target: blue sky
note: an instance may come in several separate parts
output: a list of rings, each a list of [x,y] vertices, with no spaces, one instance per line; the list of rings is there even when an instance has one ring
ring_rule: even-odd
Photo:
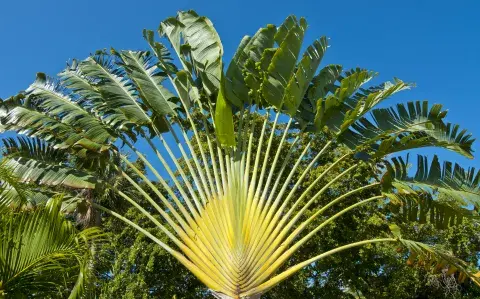
[[[85,1],[32,1],[2,1],[0,12],[0,97],[5,98],[27,87],[35,79],[35,73],[41,71],[51,75],[56,75],[70,58],[84,58],[97,49],[113,47],[120,49],[148,49],[141,35],[143,28],[156,29],[160,21],[175,14],[177,10],[193,9],[211,19],[220,35],[225,49],[225,59],[229,60],[242,37],[247,34],[252,34],[260,27],[268,23],[280,24],[289,13],[306,17],[309,25],[306,41],[325,35],[329,37],[331,44],[323,63],[338,63],[348,68],[360,66],[381,73],[376,82],[388,80],[395,76],[403,80],[416,82],[417,87],[393,98],[388,104],[409,100],[425,100],[442,104],[449,109],[448,121],[458,123],[480,138],[480,101],[477,90],[480,84],[480,32],[480,1],[303,1],[250,1],[127,1],[121,0]],[[465,165],[480,168],[480,158],[470,161],[453,154],[442,152],[442,157]],[[475,145],[476,154],[480,152],[479,141]]]

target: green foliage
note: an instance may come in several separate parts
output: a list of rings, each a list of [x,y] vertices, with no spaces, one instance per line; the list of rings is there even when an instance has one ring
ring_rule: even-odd
[[[91,255],[90,248],[101,235],[99,229],[91,228],[78,232],[73,226],[60,212],[61,198],[52,198],[44,208],[15,212],[4,211],[0,216],[0,296],[6,296],[10,298],[17,298],[46,297],[50,296],[76,298],[84,294],[86,285],[85,280],[91,275],[89,261]]]

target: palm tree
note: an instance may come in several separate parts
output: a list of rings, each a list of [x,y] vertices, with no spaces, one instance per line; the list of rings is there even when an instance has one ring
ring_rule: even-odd
[[[91,254],[90,247],[101,235],[97,228],[88,228],[78,233],[72,224],[63,215],[60,210],[61,204],[61,198],[57,197],[50,200],[41,208],[4,211],[0,214],[0,297],[21,298],[57,296],[73,298],[77,298],[85,292],[87,278],[90,274],[89,258]]]
[[[169,48],[154,39],[154,31],[144,30],[143,34],[151,51],[98,51],[84,61],[73,61],[55,80],[39,72],[35,82],[23,93],[4,101],[1,119],[2,130],[12,130],[44,141],[55,150],[83,161],[81,167],[72,163],[59,163],[33,155],[7,155],[8,163],[21,177],[22,182],[93,190],[107,185],[155,224],[159,231],[151,231],[93,200],[89,201],[90,206],[118,218],[147,236],[172,255],[202,281],[217,298],[256,298],[306,266],[339,252],[368,244],[396,243],[404,247],[411,263],[457,275],[460,282],[469,278],[478,284],[480,280],[474,268],[434,245],[404,239],[398,226],[393,225],[376,239],[357,240],[296,263],[287,269],[283,267],[292,255],[318,232],[344,214],[367,205],[393,205],[410,220],[423,222],[430,221],[438,225],[455,225],[464,217],[475,217],[480,198],[480,173],[445,161],[442,167],[436,155],[431,162],[419,155],[416,174],[410,175],[408,158],[394,157],[399,152],[426,147],[445,148],[472,159],[473,138],[458,126],[445,122],[446,113],[439,104],[430,105],[425,101],[410,102],[390,108],[377,108],[379,104],[397,92],[408,89],[413,85],[397,79],[377,85],[368,85],[377,73],[361,69],[344,70],[340,65],[327,65],[318,70],[329,42],[325,37],[316,40],[300,55],[307,22],[290,15],[281,26],[268,25],[251,36],[244,36],[225,72],[223,66],[223,46],[210,20],[190,10],[161,22],[158,32],[161,38],[168,40],[178,59],[172,57]],[[369,166],[377,173],[368,184],[341,194],[334,194],[336,199],[321,208],[315,204],[317,199],[332,191],[334,185],[352,178],[356,168]],[[127,194],[96,175],[96,171],[107,165],[116,169],[117,175],[129,182],[142,198]],[[321,157],[332,150],[337,156],[333,163],[324,164]],[[328,139],[320,146],[311,139],[321,133]],[[298,188],[309,179],[311,171],[321,172],[304,188]],[[147,175],[131,160],[135,157],[147,167]],[[19,147],[11,143],[7,150],[14,154]],[[258,116],[265,118],[262,125],[256,127]],[[170,242],[161,242],[159,234],[167,236]],[[274,136],[281,136],[279,144],[273,144]],[[341,210],[328,214],[332,209],[341,206]],[[298,167],[305,160],[309,161],[306,167]],[[376,194],[365,198],[361,196],[371,192]]]

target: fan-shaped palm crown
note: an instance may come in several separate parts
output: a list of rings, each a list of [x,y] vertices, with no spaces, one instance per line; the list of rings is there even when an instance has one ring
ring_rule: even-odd
[[[94,203],[95,207],[119,218],[139,230],[177,258],[219,297],[232,298],[257,297],[305,266],[340,251],[366,244],[386,242],[400,242],[419,258],[431,260],[430,266],[447,267],[459,272],[460,279],[470,278],[479,281],[467,264],[432,246],[402,239],[400,231],[394,226],[377,239],[358,240],[311,258],[286,269],[281,266],[316,233],[342,215],[363,205],[406,202],[421,209],[409,218],[425,221],[429,218],[445,225],[475,213],[471,208],[480,204],[479,173],[446,163],[442,167],[435,156],[430,167],[426,159],[420,156],[416,176],[410,177],[407,171],[408,162],[400,158],[384,159],[390,155],[406,150],[432,146],[445,148],[471,158],[473,138],[457,126],[444,121],[446,114],[441,105],[430,105],[426,102],[410,102],[390,108],[377,108],[381,102],[412,85],[397,79],[378,85],[367,85],[377,74],[363,69],[344,70],[338,65],[327,65],[318,70],[329,43],[325,37],[316,40],[301,54],[307,22],[290,15],[281,26],[268,25],[242,40],[228,66],[224,68],[223,49],[220,39],[209,19],[188,10],[160,23],[158,34],[168,41],[179,59],[172,58],[169,48],[155,40],[153,31],[145,30],[144,35],[151,51],[100,51],[80,63],[75,61],[54,80],[41,73],[25,93],[3,102],[2,127],[44,140],[54,150],[75,156],[88,165],[90,172],[83,172],[74,163],[57,165],[36,150],[26,154],[15,141],[7,144],[9,162],[25,181],[72,188],[95,188],[109,183],[95,177],[95,168],[107,166],[111,157],[119,157],[130,173],[118,168],[118,173],[143,195],[149,206],[140,205],[138,200],[118,190],[119,195],[147,216],[172,242],[166,245],[154,234],[113,211]],[[359,165],[371,165],[378,173],[368,185],[340,194],[326,206],[320,207],[315,203],[337,183],[349,178]],[[332,150],[339,153],[335,162],[325,165],[321,156]],[[146,164],[149,175],[145,174],[128,158],[136,156]],[[307,187],[300,189],[312,171],[322,171]],[[327,141],[320,146],[310,139],[320,133]],[[339,203],[350,203],[332,215],[327,212]],[[159,161],[153,162],[140,148],[151,147],[147,152]],[[124,147],[129,156],[119,153],[120,146]],[[363,198],[366,190],[377,195]],[[264,119],[258,128],[258,116]],[[274,137],[279,137],[280,142],[273,144]],[[298,166],[307,159],[307,167]]]

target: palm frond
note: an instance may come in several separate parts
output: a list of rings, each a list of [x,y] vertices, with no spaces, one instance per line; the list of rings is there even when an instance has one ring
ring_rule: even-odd
[[[35,81],[26,91],[29,100],[36,107],[48,115],[53,115],[59,117],[61,121],[81,128],[89,128],[85,133],[93,142],[97,142],[103,144],[112,142],[115,139],[109,131],[100,121],[85,110],[69,96],[69,91],[65,89],[57,82],[49,78],[44,73],[38,73]]]
[[[9,169],[19,182],[27,184],[35,184],[56,187],[63,187],[79,189],[93,189],[98,182],[92,175],[64,163],[65,159],[65,152],[62,151],[37,139],[35,140],[23,138],[19,138],[17,142],[14,138],[4,140],[5,150],[3,153],[5,166]]]
[[[77,276],[86,275],[83,268],[77,265],[86,262],[85,258],[91,244],[98,239],[101,235],[98,229],[88,229],[78,235],[73,226],[67,221],[59,211],[61,199],[57,198],[51,200],[44,209],[14,213],[2,213],[0,220],[1,224],[0,259],[0,279],[2,283],[1,290],[3,294],[10,297],[23,296],[35,293],[44,296],[58,292],[58,287],[65,287]],[[81,282],[76,287],[77,295],[81,295],[83,288],[83,283]],[[75,298],[79,296],[71,296]]]
[[[448,275],[458,273],[458,281],[463,282],[469,277],[475,284],[480,285],[480,272],[472,266],[457,258],[450,252],[438,247],[415,241],[404,239],[401,238],[401,232],[399,227],[395,225],[391,225],[390,228],[393,234],[397,237],[399,242],[409,251],[409,257],[406,264],[413,265],[417,265],[433,272],[438,272],[443,271]]]
[[[434,194],[441,194],[454,201],[460,206],[464,208],[478,208],[480,203],[480,171],[475,172],[475,168],[464,169],[460,165],[445,161],[442,168],[438,156],[434,155],[433,159],[430,166],[427,157],[419,155],[417,162],[417,169],[414,176],[409,176],[408,171],[409,161],[400,157],[391,159],[391,163],[387,162],[387,171],[383,178],[384,185],[388,188],[389,185],[395,188],[401,193],[416,193],[418,189],[421,192],[428,192]]]
[[[3,212],[5,209],[16,208],[20,207],[30,202],[32,202],[31,198],[31,194],[29,193],[27,188],[20,183],[17,178],[13,173],[11,169],[6,165],[5,161],[2,160],[0,163],[0,212]]]
[[[211,21],[207,18],[200,16],[195,11],[184,11],[178,13],[178,19],[182,24],[181,30],[183,39],[188,47],[186,50],[189,54],[193,65],[202,81],[203,86],[208,94],[215,94],[219,89],[222,76],[222,71],[223,65],[222,61],[223,51],[223,46],[217,33]]]
[[[375,109],[371,110],[370,115],[371,119],[364,117],[359,118],[355,123],[352,123],[349,129],[340,136],[341,140],[350,147],[355,148],[361,148],[367,146],[372,146],[376,157],[382,157],[396,152],[423,147],[442,147],[453,151],[463,155],[469,158],[473,158],[472,154],[473,152],[472,145],[474,140],[470,134],[466,134],[466,130],[459,131],[459,126],[444,122],[447,111],[442,110],[442,105],[436,104],[430,107],[427,101],[419,101],[396,104],[396,107]]]
[[[285,94],[290,81],[296,79],[290,79],[295,77],[295,69],[303,38],[307,25],[303,18],[298,21],[294,16],[290,16],[279,28],[274,38],[279,47],[275,51],[268,65],[265,77],[263,80],[261,90],[266,102],[280,109],[285,108],[296,111],[293,107],[284,107],[285,97],[291,96]]]
[[[427,192],[417,191],[413,194],[395,193],[390,193],[387,195],[389,199],[390,210],[396,215],[398,220],[404,222],[417,222],[421,224],[429,223],[435,225],[436,228],[441,229],[461,224],[465,218],[478,220],[479,216],[477,212],[460,206],[444,195],[439,196],[435,196]]]

